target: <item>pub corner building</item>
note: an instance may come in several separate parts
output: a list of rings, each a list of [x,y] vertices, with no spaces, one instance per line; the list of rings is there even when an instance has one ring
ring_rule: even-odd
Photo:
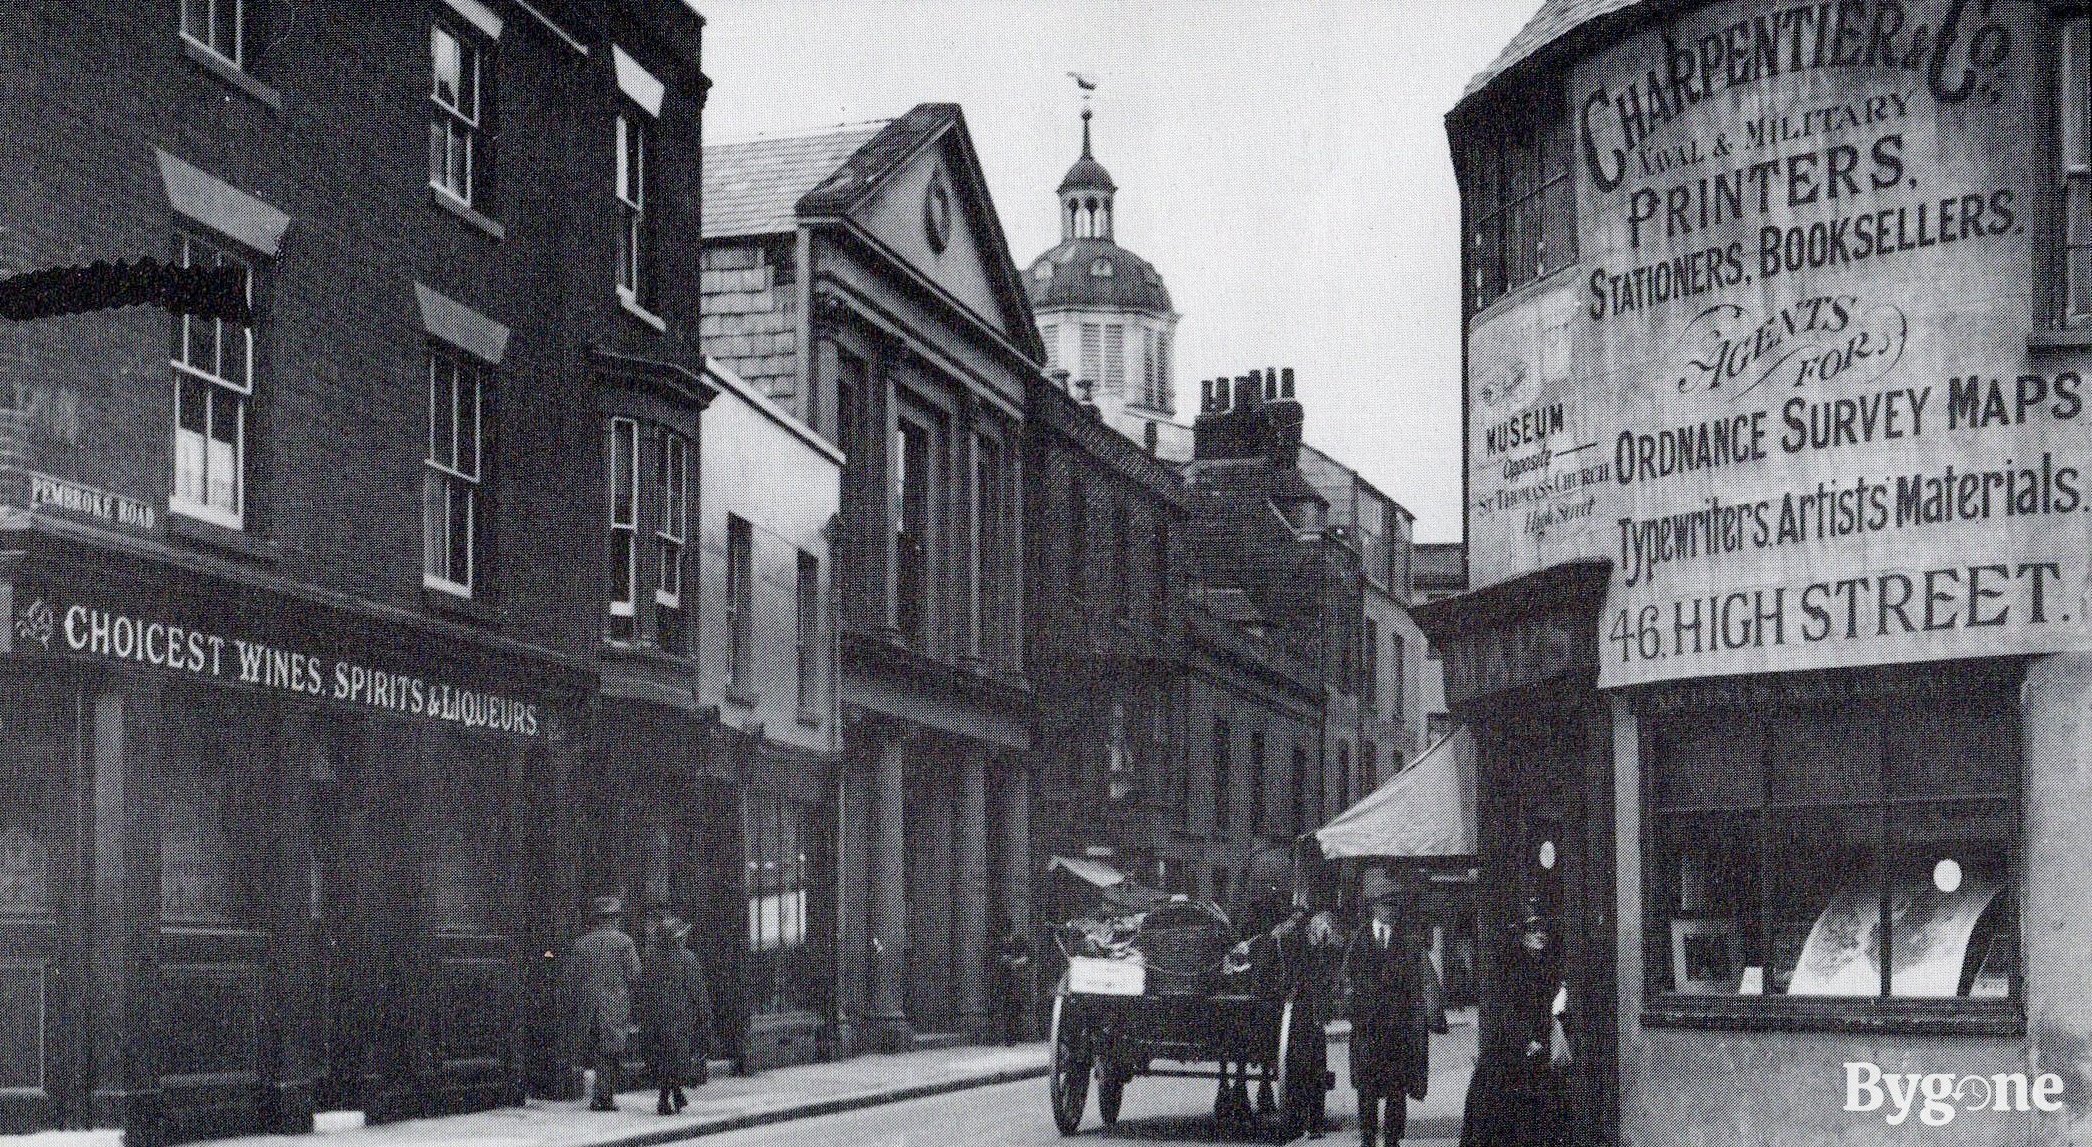
[[[38,5],[0,55],[36,81],[0,100],[0,130],[15,158],[0,165],[0,275],[108,261],[233,268],[244,306],[214,317],[136,305],[0,322],[0,1134],[119,1126],[130,1145],[313,1128],[315,1111],[358,1109],[376,1121],[509,1104],[558,1075],[552,983],[588,898],[613,871],[583,872],[576,801],[597,761],[605,696],[606,432],[645,413],[648,448],[694,439],[711,372],[697,352],[695,275],[653,274],[695,260],[695,195],[648,198],[652,232],[612,198],[640,178],[696,183],[699,17],[667,0],[592,6],[586,23],[556,25],[527,6],[447,0],[400,21],[341,4],[250,5]],[[676,541],[687,471],[646,487],[646,529]],[[497,100],[511,119],[494,182],[487,125]],[[654,662],[692,666],[660,641]]]
[[[2092,793],[2092,523],[2085,376],[2092,364],[2092,45],[2082,7],[2008,0],[1675,3],[1549,0],[1447,115],[1463,213],[1465,523],[1471,592],[1425,607],[1422,620],[1445,655],[1450,703],[1475,735],[1485,888],[1484,1044],[1505,1037],[1505,1002],[1487,989],[1513,943],[1507,927],[1536,899],[1563,934],[1578,1063],[1572,1090],[1581,1141],[1629,1143],[2092,1142]]]

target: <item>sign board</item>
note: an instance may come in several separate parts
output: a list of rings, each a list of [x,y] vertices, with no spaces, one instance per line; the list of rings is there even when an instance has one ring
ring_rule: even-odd
[[[317,647],[306,628],[258,619],[248,623],[174,605],[128,602],[41,585],[0,583],[0,605],[8,606],[2,653],[63,655],[156,668],[206,682],[250,687],[361,709],[438,722],[462,729],[537,738],[546,727],[547,707],[541,701],[514,697],[428,666],[399,663],[385,656]]]
[[[2086,648],[2092,545],[2086,355],[2030,352],[2038,216],[2053,162],[2028,126],[2051,121],[2039,15],[2032,7],[1959,0],[1866,0],[1830,5],[1741,0],[1695,8],[1578,63],[1566,85],[1576,161],[1578,261],[1574,268],[1483,316],[1470,347],[1470,504],[1478,585],[1573,556],[1610,559],[1614,571],[1598,633],[1602,685]],[[1552,531],[1537,545],[1476,512],[1487,499]],[[1526,363],[1532,384],[1491,406],[1492,363]],[[1552,339],[1570,298],[1568,370],[1556,378]],[[1495,569],[1485,548],[1515,534]]]
[[[1145,966],[1130,960],[1116,960],[1093,957],[1071,956],[1069,960],[1068,977],[1069,991],[1074,993],[1115,996],[1140,996],[1145,992]]]

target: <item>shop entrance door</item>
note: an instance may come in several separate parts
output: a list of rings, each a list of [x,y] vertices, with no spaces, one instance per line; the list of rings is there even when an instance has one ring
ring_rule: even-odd
[[[75,933],[76,911],[74,787],[79,775],[81,737],[75,699],[59,690],[56,697],[31,699],[0,692],[10,703],[0,710],[0,850],[0,1135],[80,1123],[84,1116],[81,1048],[85,1027],[75,986],[86,979],[77,946],[67,942]]]
[[[318,1110],[360,1110],[366,1101],[375,1017],[370,990],[372,974],[368,930],[359,926],[359,845],[367,828],[365,812],[331,769],[313,782],[311,809],[310,909],[315,954],[315,1101]]]

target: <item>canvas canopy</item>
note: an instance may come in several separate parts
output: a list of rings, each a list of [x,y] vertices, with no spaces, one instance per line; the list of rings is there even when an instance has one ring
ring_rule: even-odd
[[[1313,834],[1325,856],[1331,859],[1366,858],[1429,858],[1474,856],[1476,848],[1474,741],[1464,725],[1426,751],[1416,761]]]

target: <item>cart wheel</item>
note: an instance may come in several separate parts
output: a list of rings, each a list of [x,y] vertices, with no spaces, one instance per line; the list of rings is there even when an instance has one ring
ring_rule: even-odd
[[[1106,1061],[1099,1061],[1097,1088],[1098,1111],[1106,1127],[1115,1125],[1119,1117],[1127,1076]]]
[[[1051,1062],[1049,1078],[1050,1099],[1055,1125],[1062,1136],[1073,1135],[1079,1127],[1088,1095],[1092,1063],[1081,1047],[1081,1035],[1075,1030],[1076,1020],[1064,989],[1056,993],[1052,1009],[1050,1030]]]

